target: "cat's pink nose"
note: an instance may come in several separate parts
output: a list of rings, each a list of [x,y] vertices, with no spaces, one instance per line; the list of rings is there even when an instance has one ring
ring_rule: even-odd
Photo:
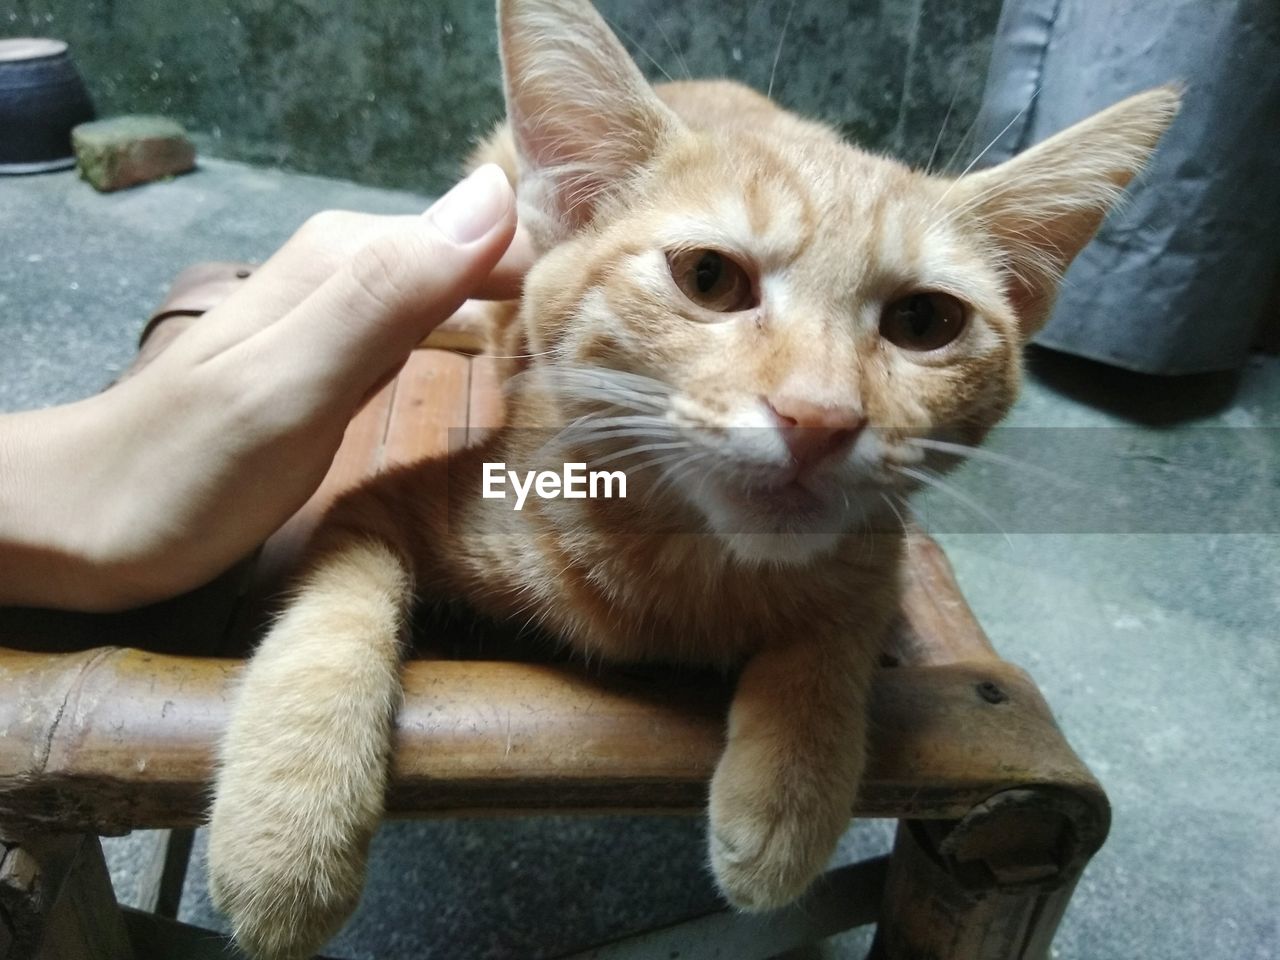
[[[799,467],[808,468],[827,458],[848,453],[867,423],[865,416],[854,407],[819,405],[799,398],[784,396],[765,398],[792,458]]]

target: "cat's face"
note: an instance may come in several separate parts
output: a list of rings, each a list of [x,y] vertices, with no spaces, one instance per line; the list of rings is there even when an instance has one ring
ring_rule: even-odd
[[[603,450],[641,491],[655,486],[691,505],[740,559],[798,562],[820,553],[918,484],[921,470],[938,467],[920,438],[975,443],[1006,413],[1018,390],[1021,347],[1051,302],[1053,279],[1101,220],[1100,200],[1120,179],[1113,167],[1096,174],[1089,205],[1056,202],[1008,214],[1009,194],[1025,181],[1053,189],[1040,170],[991,171],[959,181],[928,177],[846,145],[826,129],[775,110],[756,94],[730,84],[676,85],[657,100],[587,4],[518,0],[500,8],[512,120],[522,160],[521,197],[529,220],[549,251],[528,279],[524,310],[542,380],[556,392],[573,441]],[[583,72],[614,95],[583,104]],[[553,29],[568,32],[568,44],[555,47]],[[536,71],[522,67],[531,55],[542,58]]]
[[[638,453],[615,462],[622,470],[656,460],[633,475],[642,490],[660,478],[695,505],[740,554],[811,553],[876,512],[915,481],[896,468],[920,465],[924,452],[908,440],[945,431],[970,444],[1002,416],[1016,392],[1022,336],[1002,294],[1000,277],[962,223],[953,222],[945,186],[815,133],[801,144],[725,133],[686,133],[655,158],[647,178],[587,233],[571,240],[542,262],[529,284],[528,312],[538,331],[534,352],[555,351],[551,380],[566,380],[565,418],[597,414],[634,431],[628,440]],[[590,371],[608,387],[592,396],[589,376],[562,373],[565,365]],[[633,410],[619,391],[643,390]],[[614,370],[649,378],[650,384],[608,375]],[[757,534],[803,534],[781,542]]]

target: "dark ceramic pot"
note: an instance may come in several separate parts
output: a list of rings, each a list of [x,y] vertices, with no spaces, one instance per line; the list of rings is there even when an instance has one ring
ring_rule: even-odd
[[[70,135],[73,127],[94,117],[94,110],[86,89],[67,52],[67,45],[62,41],[39,38],[0,39],[0,174],[32,173],[69,167],[75,164]]]

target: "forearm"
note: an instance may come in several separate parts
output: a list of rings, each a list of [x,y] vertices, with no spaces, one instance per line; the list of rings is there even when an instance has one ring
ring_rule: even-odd
[[[92,443],[101,404],[97,397],[52,409],[0,415],[0,605],[102,608],[105,597],[88,544],[92,542],[92,498],[86,495],[93,482]]]

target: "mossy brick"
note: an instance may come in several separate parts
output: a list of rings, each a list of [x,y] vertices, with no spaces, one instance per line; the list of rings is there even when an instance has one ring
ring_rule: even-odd
[[[107,192],[190,171],[195,165],[195,147],[180,124],[163,116],[129,115],[88,122],[75,127],[71,133],[79,174],[100,192]]]

